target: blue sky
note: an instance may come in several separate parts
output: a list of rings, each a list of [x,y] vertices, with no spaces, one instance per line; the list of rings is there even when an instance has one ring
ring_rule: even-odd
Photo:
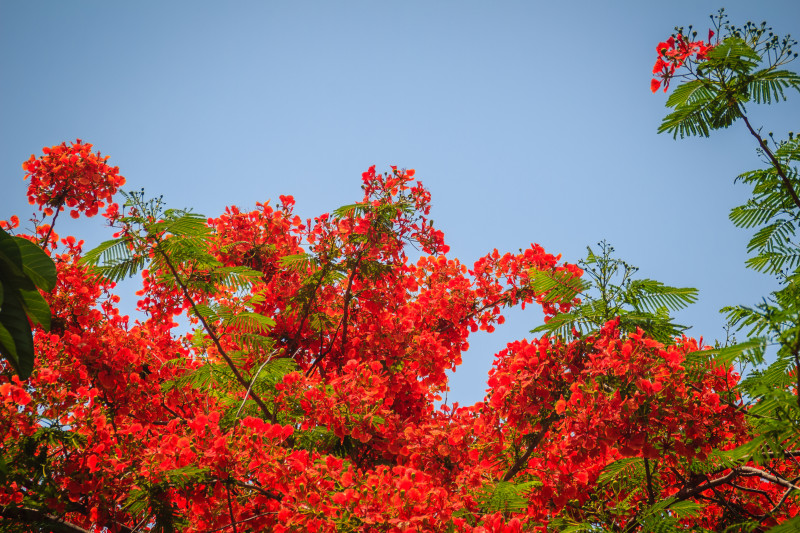
[[[732,183],[736,174],[760,166],[754,143],[741,124],[710,138],[677,141],[656,131],[664,110],[665,95],[648,90],[656,46],[678,25],[694,24],[703,35],[720,4],[694,1],[650,2],[471,2],[142,1],[138,2],[0,0],[0,218],[29,215],[21,162],[44,147],[81,137],[109,156],[128,181],[126,188],[163,196],[170,207],[190,207],[211,217],[232,203],[245,208],[282,194],[293,194],[302,217],[315,216],[360,198],[360,174],[371,165],[410,167],[433,194],[433,217],[456,257],[469,264],[490,250],[515,251],[535,242],[573,262],[585,256],[585,247],[605,238],[645,277],[700,289],[700,302],[678,316],[708,341],[724,337],[720,306],[756,302],[774,286],[770,279],[744,269],[748,233],[731,227],[727,211],[747,198],[748,190]],[[449,398],[468,403],[481,399],[493,354],[540,322],[537,312],[514,313],[494,334],[476,336],[462,366],[453,379]],[[738,1],[724,4],[733,23],[767,20],[778,33],[800,35],[800,4],[796,0]],[[753,111],[754,122],[781,136],[797,126],[799,96],[791,102]],[[85,222],[59,221],[60,234],[74,233],[92,245],[110,237],[98,219]]]

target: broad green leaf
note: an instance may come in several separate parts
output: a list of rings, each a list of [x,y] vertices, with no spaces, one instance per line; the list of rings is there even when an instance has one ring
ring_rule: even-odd
[[[56,281],[56,269],[55,264],[51,258],[39,247],[30,241],[20,237],[15,237],[15,241],[20,252],[22,267],[24,274],[39,288],[45,291],[50,291],[55,287]]]
[[[34,354],[32,334],[29,321],[19,297],[12,297],[7,293],[3,306],[0,310],[0,350],[7,359],[22,380],[27,379],[33,370],[34,362]]]
[[[46,301],[36,289],[32,290],[19,290],[18,293],[20,295],[22,304],[28,316],[32,322],[41,326],[47,331],[49,331],[51,322],[51,311]]]
[[[17,240],[0,227],[0,261],[10,271],[11,275],[18,276],[24,275],[22,257]]]
[[[0,353],[10,361],[15,370],[18,368],[18,360],[17,347],[12,333],[6,328],[0,319]]]

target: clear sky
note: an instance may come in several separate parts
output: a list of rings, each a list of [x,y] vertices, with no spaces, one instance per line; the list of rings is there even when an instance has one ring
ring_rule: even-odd
[[[731,227],[727,211],[748,197],[746,188],[732,184],[736,174],[760,166],[754,143],[741,124],[706,139],[676,140],[656,133],[666,97],[648,90],[656,46],[678,25],[694,24],[703,36],[719,4],[705,1],[447,1],[361,2],[145,0],[139,2],[0,0],[0,218],[29,215],[21,163],[43,147],[81,138],[108,155],[128,181],[126,188],[163,196],[170,207],[188,207],[212,217],[231,204],[248,207],[284,193],[296,196],[298,213],[309,218],[360,198],[360,174],[371,165],[411,167],[433,194],[433,217],[456,257],[469,264],[490,250],[515,251],[535,242],[573,262],[584,256],[586,247],[606,238],[644,277],[700,289],[700,302],[681,314],[679,320],[708,341],[725,337],[720,306],[755,303],[773,287],[770,279],[744,269],[748,233]],[[540,322],[539,313],[515,313],[494,334],[475,336],[462,367],[452,380],[451,398],[468,404],[481,398],[493,354]],[[767,20],[778,33],[800,35],[800,3],[796,0],[736,1],[724,3],[733,23]],[[800,94],[792,102],[754,111],[754,122],[779,135],[799,130]],[[59,234],[74,233],[93,245],[110,237],[98,219],[80,223],[59,219]]]

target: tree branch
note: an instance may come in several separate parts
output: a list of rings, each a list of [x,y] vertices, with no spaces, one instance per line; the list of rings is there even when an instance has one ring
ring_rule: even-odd
[[[757,476],[763,479],[791,490],[800,490],[800,487],[782,477],[773,475],[757,468],[746,466],[739,466],[727,474],[711,480],[704,484],[692,486],[685,486],[674,495],[675,500],[679,501],[694,497],[708,490],[712,490],[724,484],[734,484],[731,482],[739,476],[748,477],[753,477]]]
[[[510,481],[513,477],[523,469],[535,449],[541,442],[548,431],[550,426],[558,417],[556,416],[551,416],[543,421],[541,430],[535,434],[529,443],[526,452],[516,460],[503,477],[502,481],[506,482]]]
[[[725,484],[739,476],[739,472],[733,469],[730,473],[712,480],[708,480],[708,482],[702,485],[688,486],[684,487],[674,495],[675,500],[678,501],[689,499],[715,487]]]
[[[182,282],[178,273],[168,256],[160,247],[160,241],[156,241],[155,249],[162,257],[192,309],[196,317],[197,316],[204,328],[211,338],[220,355],[229,367],[239,383],[246,389],[250,388],[248,381],[244,378],[228,355],[226,351],[221,345],[220,339],[212,327],[207,322],[201,313],[197,310],[197,306],[190,294],[186,285]],[[266,405],[255,391],[251,391],[251,395],[264,414],[271,418],[271,414]]]
[[[643,459],[645,468],[646,478],[647,483],[648,503],[649,507],[654,505],[654,496],[653,489],[652,476],[648,459],[645,456]]]
[[[26,507],[0,507],[0,518],[8,519],[14,523],[20,524],[44,526],[56,533],[90,533],[90,531],[56,516],[37,509]],[[132,530],[123,524],[116,523],[116,525],[122,533],[132,533]]]
[[[349,318],[349,304],[352,296],[351,292],[355,276],[364,254],[364,250],[360,250],[357,255],[356,262],[349,277],[347,287],[344,295],[343,308],[343,313],[342,318],[336,330],[327,350],[319,355],[313,362],[306,375],[310,376],[316,367],[321,363],[322,359],[331,352],[335,343],[340,327],[342,330],[342,338],[341,343],[343,353],[347,339],[347,322]]]
[[[787,191],[791,197],[795,205],[800,209],[800,198],[794,189],[782,166],[761,136],[757,133],[751,125],[746,115],[740,110],[739,113],[742,117],[750,133],[758,142],[761,148],[770,160],[773,166],[776,170],[784,185]]]

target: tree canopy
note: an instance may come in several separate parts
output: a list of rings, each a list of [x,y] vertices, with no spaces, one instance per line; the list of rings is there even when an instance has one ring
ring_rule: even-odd
[[[24,163],[31,202],[40,209],[31,233],[20,232],[16,215],[3,222],[0,237],[0,436],[0,528],[9,531],[229,532],[258,531],[494,531],[795,531],[798,527],[800,380],[800,279],[798,138],[765,136],[748,119],[747,105],[775,102],[800,89],[800,77],[783,67],[795,57],[792,39],[777,37],[765,24],[734,27],[719,13],[706,40],[683,28],[658,46],[652,91],[676,85],[667,100],[669,111],[659,130],[676,136],[705,135],[741,122],[753,138],[764,167],[741,174],[737,180],[754,188],[750,200],[730,212],[734,225],[754,230],[747,267],[778,278],[781,287],[754,306],[732,304],[726,310],[731,324],[749,339],[708,345],[687,336],[672,315],[697,299],[696,290],[642,278],[603,241],[578,264],[569,264],[535,244],[514,254],[492,251],[469,266],[450,256],[442,231],[431,222],[431,197],[412,169],[368,170],[361,175],[363,194],[356,202],[306,220],[295,214],[291,195],[244,210],[233,206],[211,219],[187,209],[172,209],[140,192],[122,192],[120,171],[81,139],[48,148]],[[444,402],[448,371],[456,370],[473,332],[492,331],[514,307],[541,306],[546,322],[495,355],[484,400],[468,407]],[[53,231],[58,214],[68,209],[72,217],[101,215],[115,231],[113,238],[88,251],[81,240]],[[141,278],[138,306],[145,318],[133,321],[119,312],[115,283],[133,276]],[[192,330],[185,334],[174,317],[187,317]]]

